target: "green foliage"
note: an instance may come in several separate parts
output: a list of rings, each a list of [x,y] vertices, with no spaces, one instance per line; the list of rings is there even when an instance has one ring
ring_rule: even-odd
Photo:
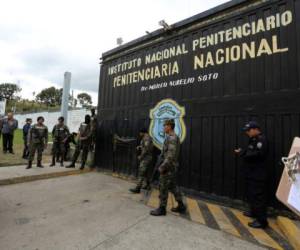
[[[5,83],[0,85],[0,98],[3,97],[7,99],[6,108],[6,112],[13,111],[17,113],[24,113],[24,112],[28,113],[32,112],[49,111],[56,111],[60,109],[62,102],[62,98],[63,90],[62,88],[58,89],[54,87],[46,88],[44,89],[36,95],[36,92],[33,92],[33,96],[35,96],[35,100],[23,99],[16,95],[22,90],[15,84]],[[91,107],[92,101],[91,96],[86,93],[81,93],[77,96],[81,99],[79,100],[69,94],[69,108],[76,108],[79,101],[83,107],[87,108]]]
[[[83,107],[87,108],[91,107],[92,103],[92,99],[90,95],[86,93],[81,93],[77,95],[77,98],[79,102],[82,106]]]
[[[44,89],[36,96],[36,101],[40,103],[45,104],[48,106],[49,106],[53,107],[57,105],[61,105],[62,99],[62,93],[63,89],[56,89],[55,87],[52,87]]]
[[[0,84],[0,98],[4,98],[8,100],[8,101],[16,99],[18,99],[19,98],[15,95],[21,91],[21,89],[18,85],[11,83],[4,83]]]
[[[6,112],[10,111],[15,110],[15,112],[20,113],[40,112],[41,111],[55,111],[60,110],[60,106],[59,105],[53,106],[47,106],[46,104],[40,103],[35,102],[37,101],[23,99],[17,102],[11,101],[13,102],[8,103],[6,107]]]
[[[71,95],[69,95],[69,99],[68,103],[69,107],[75,108],[77,106],[78,102],[78,100],[76,98]]]

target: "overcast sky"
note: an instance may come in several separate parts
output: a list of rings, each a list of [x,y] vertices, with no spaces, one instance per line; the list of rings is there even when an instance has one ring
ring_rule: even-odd
[[[33,99],[32,93],[51,86],[62,87],[63,74],[66,70],[72,72],[71,88],[77,93],[83,91],[92,94],[94,105],[97,99],[99,72],[99,59],[102,53],[116,47],[116,38],[121,37],[127,42],[144,35],[146,30],[151,32],[159,28],[158,21],[165,19],[167,23],[171,24],[228,1],[226,0],[211,0],[207,1],[191,0],[110,0],[103,1],[98,0],[0,0],[0,83],[11,82],[18,83],[22,89],[22,97]]]

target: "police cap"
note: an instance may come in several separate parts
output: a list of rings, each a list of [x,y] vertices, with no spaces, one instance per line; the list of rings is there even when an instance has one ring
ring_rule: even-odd
[[[256,122],[254,121],[250,121],[246,124],[245,125],[242,130],[245,131],[249,131],[251,129],[256,129],[256,128],[260,129],[260,125]]]

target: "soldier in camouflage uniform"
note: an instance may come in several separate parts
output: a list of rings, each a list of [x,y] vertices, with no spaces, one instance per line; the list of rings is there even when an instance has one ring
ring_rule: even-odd
[[[50,164],[50,168],[51,167],[55,166],[55,158],[59,156],[60,156],[60,166],[63,167],[64,158],[66,149],[65,147],[65,143],[67,139],[70,134],[69,129],[64,123],[64,117],[59,117],[58,120],[58,124],[57,124],[53,127],[52,134],[53,141],[52,152],[52,163]]]
[[[145,128],[144,128],[140,130],[141,141],[140,144],[141,145],[136,148],[141,152],[138,157],[139,163],[140,161],[139,168],[139,177],[138,182],[136,187],[129,190],[130,192],[135,193],[140,193],[141,188],[145,189],[149,188],[150,184],[148,175],[148,171],[149,167],[151,167],[153,155],[153,144],[152,139]],[[143,184],[144,181],[146,181],[146,185],[144,187]]]
[[[92,159],[94,159],[90,162],[89,167],[92,168],[95,166],[94,161],[95,150],[96,144],[97,134],[97,130],[98,122],[95,108],[92,108],[91,111],[91,125],[92,135],[90,148],[91,156]]]
[[[80,124],[80,126],[79,131],[77,136],[78,140],[75,151],[73,156],[72,163],[66,168],[75,168],[75,164],[78,158],[81,151],[82,151],[82,158],[80,170],[84,169],[85,164],[87,159],[89,150],[92,142],[92,132],[91,119],[90,115],[86,115],[85,118],[85,122]]]
[[[43,166],[41,163],[43,150],[47,147],[48,141],[48,128],[43,124],[44,122],[44,118],[42,117],[38,117],[37,119],[37,123],[32,126],[29,131],[28,135],[29,155],[28,161],[28,165],[26,169],[30,169],[32,166],[32,162],[34,158],[35,153],[37,150],[37,167],[43,168]]]
[[[180,141],[178,137],[174,132],[175,124],[174,120],[166,120],[164,123],[164,129],[166,136],[163,147],[162,152],[162,156],[163,160],[159,167],[160,176],[159,180],[160,204],[159,208],[155,209],[149,213],[154,216],[159,216],[166,215],[166,209],[168,198],[168,192],[170,191],[174,196],[178,204],[176,208],[171,209],[172,212],[183,213],[187,210],[182,200],[182,195],[177,186],[176,182],[176,178],[177,170],[179,165],[178,160],[180,148]]]

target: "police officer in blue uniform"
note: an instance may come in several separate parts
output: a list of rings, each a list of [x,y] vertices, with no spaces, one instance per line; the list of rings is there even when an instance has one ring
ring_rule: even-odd
[[[29,155],[28,140],[28,134],[31,127],[32,120],[31,118],[27,118],[26,120],[26,124],[23,127],[23,135],[24,147],[23,154],[22,158],[25,159],[27,159]]]
[[[261,129],[258,123],[254,121],[250,121],[244,126],[243,130],[249,138],[248,146],[244,149],[239,148],[235,150],[235,153],[239,155],[243,159],[244,163],[244,167],[246,192],[246,197],[250,207],[250,211],[244,213],[244,215],[250,217],[255,218],[253,222],[248,223],[249,226],[255,228],[264,228],[268,226],[267,217],[267,196],[266,192],[267,188],[267,171],[266,160],[268,152],[268,143],[265,135],[261,131]]]

